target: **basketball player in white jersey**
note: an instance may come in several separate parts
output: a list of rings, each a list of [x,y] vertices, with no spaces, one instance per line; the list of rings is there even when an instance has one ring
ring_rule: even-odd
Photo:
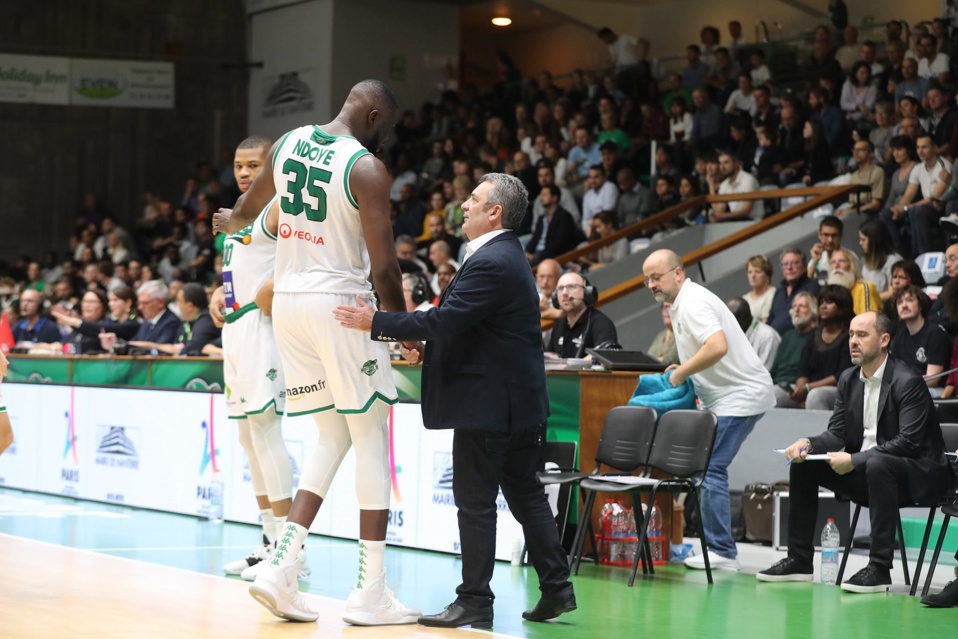
[[[215,214],[214,224],[235,232],[251,223],[275,196],[280,205],[266,216],[266,229],[278,236],[272,307],[275,333],[285,368],[287,415],[312,415],[320,431],[318,446],[304,465],[298,490],[268,571],[261,572],[250,589],[251,595],[277,616],[298,621],[313,621],[319,616],[299,597],[295,559],[340,464],[351,445],[356,449],[356,492],[360,510],[359,575],[346,603],[344,621],[357,625],[415,624],[421,613],[402,604],[386,585],[383,561],[390,494],[387,421],[389,406],[397,401],[386,343],[369,341],[362,333],[341,329],[331,311],[358,295],[374,303],[370,278],[384,310],[398,313],[405,309],[400,272],[393,245],[388,196],[391,181],[385,166],[374,156],[398,118],[398,104],[390,88],[376,80],[366,80],[353,87],[339,115],[330,124],[294,129],[272,146],[266,166],[230,214]]]
[[[13,443],[13,433],[10,420],[2,395],[0,395],[0,455]],[[0,350],[0,382],[6,375],[9,363],[4,353]]]
[[[285,384],[271,319],[255,305],[255,297],[262,287],[271,285],[277,238],[262,226],[268,206],[251,225],[225,238],[223,249],[223,287],[214,292],[211,310],[214,320],[222,318],[223,330],[225,395],[229,418],[237,423],[240,442],[247,455],[251,482],[263,526],[263,543],[245,558],[224,565],[224,572],[252,582],[274,550],[292,503],[292,469],[281,430]],[[245,193],[266,162],[271,140],[261,137],[250,137],[239,143],[234,156],[234,174],[240,191]],[[310,573],[304,548],[299,554],[299,577],[306,578]]]

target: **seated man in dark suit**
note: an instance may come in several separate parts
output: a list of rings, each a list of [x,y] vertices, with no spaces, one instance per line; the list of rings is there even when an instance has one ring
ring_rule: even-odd
[[[817,516],[819,487],[824,487],[869,506],[871,525],[871,545],[868,565],[841,585],[842,590],[860,593],[886,592],[889,588],[896,526],[899,506],[912,503],[935,504],[955,479],[944,454],[944,443],[935,408],[922,377],[888,353],[891,323],[887,316],[867,311],[851,321],[849,346],[854,367],[844,371],[839,381],[837,402],[826,431],[816,437],[801,439],[787,448],[784,455],[791,463],[789,495],[788,557],[756,575],[760,581],[812,581],[814,549],[813,538]],[[809,453],[828,453],[829,462],[804,462]]]
[[[556,184],[549,184],[542,187],[540,192],[539,199],[544,209],[544,214],[538,218],[533,234],[525,248],[526,255],[532,265],[537,266],[542,260],[556,257],[564,253],[574,250],[581,238],[581,232],[570,212],[560,206],[561,190]]]
[[[182,323],[167,307],[168,288],[160,280],[152,280],[143,283],[137,291],[137,307],[143,317],[143,321],[135,335],[128,341],[135,346],[135,342],[147,342],[161,344],[173,344]],[[103,333],[100,337],[105,350],[113,352],[117,343],[117,336],[113,333]]]
[[[215,326],[208,309],[208,299],[202,285],[195,283],[187,283],[177,292],[176,300],[182,319],[174,341],[170,343],[158,342],[150,340],[140,341],[131,340],[130,345],[134,347],[154,351],[162,355],[175,355],[196,356],[203,355],[203,348],[220,336],[220,329]]]

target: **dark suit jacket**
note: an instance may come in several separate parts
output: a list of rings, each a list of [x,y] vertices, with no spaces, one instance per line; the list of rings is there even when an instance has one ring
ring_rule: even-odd
[[[545,245],[542,251],[536,250],[542,236],[546,215],[541,216],[538,220],[533,234],[526,246],[526,252],[535,256],[534,263],[536,264],[544,259],[553,258],[564,253],[575,249],[579,240],[579,227],[570,213],[562,207],[557,207],[554,212],[545,235]]]
[[[537,294],[531,270],[515,232],[506,232],[495,237],[466,260],[440,299],[439,306],[424,312],[404,313],[376,312],[372,325],[372,339],[382,341],[428,340],[423,359],[422,404],[424,424],[427,429],[468,429],[513,432],[542,424],[549,415]]]
[[[863,472],[866,461],[875,455],[883,453],[905,458],[908,470],[910,493],[915,502],[926,504],[934,503],[952,483],[953,477],[951,468],[944,455],[944,443],[936,411],[926,385],[922,378],[903,363],[889,356],[881,383],[878,408],[877,445],[865,451],[861,450],[864,436],[863,415],[864,385],[860,378],[860,367],[849,368],[842,374],[838,384],[838,397],[826,431],[818,436],[810,438],[812,451],[816,453],[834,452],[842,449],[851,454],[856,472]]]
[[[169,309],[163,311],[162,315],[154,327],[150,321],[144,320],[135,334],[129,341],[147,341],[164,344],[173,344],[175,341],[182,323]]]

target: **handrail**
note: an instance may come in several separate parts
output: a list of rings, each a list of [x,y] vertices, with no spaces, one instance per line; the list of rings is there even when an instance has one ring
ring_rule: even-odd
[[[783,192],[788,196],[815,195],[812,199],[768,217],[734,233],[682,256],[683,266],[687,268],[721,252],[824,205],[840,199],[845,199],[851,194],[864,192],[860,185],[849,185],[814,187],[776,191],[763,191],[740,194],[717,196],[703,196],[707,202],[751,200],[779,197],[773,194]],[[645,286],[645,275],[639,275],[609,288],[601,293],[595,306],[602,306],[641,289]],[[551,329],[556,321],[549,319],[542,319],[541,326],[543,331]]]

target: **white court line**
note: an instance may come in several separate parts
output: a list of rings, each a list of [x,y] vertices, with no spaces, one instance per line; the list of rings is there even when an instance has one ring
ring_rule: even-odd
[[[248,544],[244,545],[224,546],[195,546],[133,547],[103,548],[96,547],[86,548],[75,548],[78,550],[85,550],[102,553],[111,552],[161,551],[179,551],[202,550],[225,550],[248,549],[252,546]]]
[[[40,545],[66,549],[75,552],[99,556],[110,560],[145,564],[155,567],[209,579],[217,580],[222,583],[235,584],[235,587],[241,587],[248,590],[249,582],[227,578],[223,576],[200,572],[187,569],[130,558],[106,554],[91,549],[79,548],[57,543],[32,539],[0,532],[0,539],[5,538],[15,539],[19,542],[31,543]],[[488,630],[468,628],[459,628],[454,630],[478,633],[487,638],[500,637],[506,639],[523,639],[512,635]],[[306,598],[310,598],[345,604],[345,600],[301,591],[300,594]],[[347,623],[347,627],[353,627]],[[423,626],[419,628],[427,628]]]

